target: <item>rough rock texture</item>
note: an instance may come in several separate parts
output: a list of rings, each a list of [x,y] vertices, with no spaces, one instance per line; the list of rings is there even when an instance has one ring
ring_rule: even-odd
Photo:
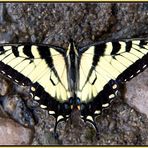
[[[131,106],[135,108],[140,112],[146,114],[148,118],[148,70],[147,70],[145,71],[141,74],[138,75],[140,76],[135,77],[132,81],[128,82],[126,86],[127,86],[127,91],[125,96],[127,99],[127,103]]]
[[[79,47],[86,45],[95,41],[116,39],[121,38],[146,37],[148,33],[148,3],[72,3],[6,3],[4,4],[0,3],[0,43],[15,43],[22,42],[45,43],[63,47],[67,47],[69,37],[73,38]],[[142,102],[147,102],[147,94],[148,90],[147,81],[148,70],[128,83],[126,99],[132,101],[126,101],[122,98],[116,99],[108,110],[105,110],[102,116],[97,118],[97,123],[99,127],[100,131],[99,139],[96,138],[94,130],[91,125],[80,122],[77,126],[74,124],[72,125],[68,122],[59,124],[58,129],[59,135],[59,139],[55,139],[53,135],[53,130],[55,121],[54,118],[49,116],[47,112],[42,110],[39,108],[34,109],[33,113],[37,122],[34,137],[32,144],[35,145],[65,144],[72,145],[116,145],[143,145],[148,144],[148,120],[146,116],[141,113],[147,114],[147,110],[148,106],[144,103],[144,108]],[[5,84],[0,83],[4,90],[0,90],[1,94],[5,94]],[[137,89],[142,92],[137,94]],[[24,139],[24,143],[28,143],[28,141]],[[20,94],[21,89],[17,88]],[[4,129],[3,134],[7,134]],[[12,126],[10,123],[8,127]],[[126,102],[129,102],[130,106]],[[4,126],[5,129],[8,126]]]
[[[3,107],[6,112],[10,115],[17,121],[21,124],[25,126],[31,127],[34,126],[34,121],[32,115],[32,114],[25,105],[26,103],[17,95],[10,96],[10,95],[6,97],[5,97],[3,101]]]
[[[32,135],[32,131],[30,129],[26,128],[23,127],[19,124],[10,119],[2,118],[0,118],[0,145],[27,145],[31,143]]]

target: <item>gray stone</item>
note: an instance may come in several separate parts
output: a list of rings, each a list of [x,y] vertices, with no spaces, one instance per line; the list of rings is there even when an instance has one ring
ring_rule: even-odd
[[[19,124],[10,119],[4,118],[0,118],[0,145],[27,145],[31,143],[32,139],[32,135],[33,133],[31,129],[27,128],[25,128]]]
[[[148,70],[145,70],[144,72],[140,74],[132,80],[129,82],[128,82],[126,86],[127,90],[125,97],[126,97],[126,100],[129,105],[137,110],[142,113],[146,114],[148,118]]]

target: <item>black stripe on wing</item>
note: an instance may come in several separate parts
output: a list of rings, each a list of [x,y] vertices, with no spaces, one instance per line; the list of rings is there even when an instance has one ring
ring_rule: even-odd
[[[133,64],[129,67],[117,77],[116,81],[119,83],[122,83],[130,80],[146,69],[148,66],[148,54],[146,54],[143,58],[138,60]]]
[[[51,69],[54,65],[53,64],[53,62],[50,51],[49,52],[49,47],[42,46],[38,46],[38,50],[40,55],[43,60],[44,58],[46,62]],[[44,49],[44,50],[43,51],[43,49]]]
[[[105,50],[106,46],[105,42],[104,44],[96,45],[94,51],[93,63],[92,64],[94,67],[98,64],[100,57],[104,55]]]
[[[16,83],[20,85],[30,85],[33,83],[29,80],[31,79],[29,79],[14,69],[12,68],[8,65],[7,65],[0,61],[0,73],[10,79]]]
[[[30,59],[34,59],[36,57],[34,57],[32,52],[31,49],[32,46],[30,45],[25,45],[23,49],[23,53]],[[18,53],[19,53],[19,52],[18,51]]]
[[[112,49],[113,47],[111,54],[112,55],[113,55],[120,51],[121,47],[122,46],[118,43],[120,42],[112,42],[112,47],[113,45]]]
[[[18,47],[12,46],[12,51],[15,57],[19,57]]]

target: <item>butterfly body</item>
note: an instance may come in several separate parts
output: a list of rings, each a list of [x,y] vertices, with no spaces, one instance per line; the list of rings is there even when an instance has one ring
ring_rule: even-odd
[[[80,111],[82,120],[91,122],[97,129],[97,127],[94,121],[96,116],[100,115],[103,109],[108,107],[112,101],[118,95],[118,85],[131,79],[148,67],[148,39],[130,39],[126,40],[107,42],[100,42],[80,48],[77,48],[73,42],[70,43],[67,49],[55,46],[47,45],[18,44],[0,45],[0,72],[4,75],[20,85],[27,85],[31,86],[30,93],[33,99],[38,102],[41,108],[48,110],[49,114],[54,116],[56,119],[55,131],[59,122],[70,118],[72,112],[76,110]]]

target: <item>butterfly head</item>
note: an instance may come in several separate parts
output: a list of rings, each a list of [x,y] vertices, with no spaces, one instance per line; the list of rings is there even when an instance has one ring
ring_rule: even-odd
[[[74,42],[73,39],[69,39],[69,45],[67,51],[67,56],[71,53],[73,53],[78,56],[78,52]]]
[[[69,99],[69,103],[72,110],[77,109],[75,110],[80,110],[80,108],[81,102],[79,98],[75,96],[76,97],[72,97]]]

